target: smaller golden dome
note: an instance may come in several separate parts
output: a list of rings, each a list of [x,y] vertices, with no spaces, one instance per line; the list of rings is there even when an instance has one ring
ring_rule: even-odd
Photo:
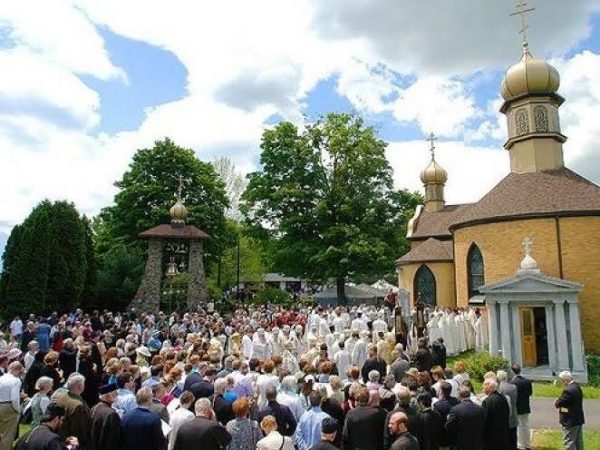
[[[447,180],[447,174],[446,170],[441,167],[433,158],[429,165],[422,171],[420,176],[423,183],[426,184],[444,184]]]
[[[180,200],[176,200],[178,201],[170,208],[170,215],[173,222],[185,222],[188,215],[188,210]]]
[[[558,71],[544,60],[534,58],[529,51],[527,44],[523,44],[523,56],[521,60],[509,68],[506,73],[501,85],[501,94],[505,101],[527,94],[552,94],[558,91],[560,83],[560,77]]]

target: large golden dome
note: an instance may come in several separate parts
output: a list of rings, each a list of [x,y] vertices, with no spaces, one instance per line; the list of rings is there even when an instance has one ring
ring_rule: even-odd
[[[550,94],[554,93],[558,90],[560,83],[560,77],[558,71],[544,60],[534,58],[529,51],[527,44],[525,43],[523,49],[523,56],[521,60],[509,68],[506,73],[501,85],[501,93],[504,100],[508,100],[528,94]]]
[[[424,184],[444,184],[447,180],[447,174],[446,170],[441,167],[433,158],[430,163],[421,173],[421,179]]]
[[[178,201],[170,208],[170,215],[173,222],[180,222],[178,223],[185,222],[188,215],[188,210],[180,200],[176,200]]]

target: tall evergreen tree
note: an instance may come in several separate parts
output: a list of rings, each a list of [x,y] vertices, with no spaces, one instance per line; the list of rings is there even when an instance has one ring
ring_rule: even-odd
[[[14,228],[9,239],[2,270],[2,294],[0,306],[4,313],[9,316],[18,313],[43,313],[55,310],[68,310],[80,305],[81,297],[84,288],[88,266],[87,262],[85,225],[72,203],[61,201],[53,203],[47,200],[39,203],[21,225]]]

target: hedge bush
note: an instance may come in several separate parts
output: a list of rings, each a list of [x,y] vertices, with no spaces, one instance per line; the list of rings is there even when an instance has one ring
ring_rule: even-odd
[[[589,384],[596,387],[600,387],[600,354],[591,354],[587,356],[588,372],[588,378]]]
[[[481,382],[484,378],[485,373],[492,371],[495,372],[502,369],[507,371],[508,367],[508,361],[502,357],[493,355],[486,351],[475,352],[465,363],[467,364],[467,371],[470,375],[471,378]]]

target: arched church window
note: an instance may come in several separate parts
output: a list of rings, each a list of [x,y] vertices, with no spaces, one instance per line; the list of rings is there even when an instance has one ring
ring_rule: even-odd
[[[515,115],[516,131],[517,136],[523,135],[529,133],[529,120],[527,110],[524,108],[520,108],[522,109],[517,110]]]
[[[539,105],[534,108],[534,116],[535,128],[536,132],[548,132],[549,128],[548,113],[546,107]]]
[[[436,293],[436,282],[434,274],[427,265],[422,265],[416,272],[414,280],[414,294],[415,300],[420,293],[424,306],[434,308],[437,304]]]
[[[470,298],[476,295],[480,294],[479,289],[485,284],[484,269],[484,264],[482,254],[477,245],[473,244],[469,250],[467,257],[467,265],[469,297]]]

